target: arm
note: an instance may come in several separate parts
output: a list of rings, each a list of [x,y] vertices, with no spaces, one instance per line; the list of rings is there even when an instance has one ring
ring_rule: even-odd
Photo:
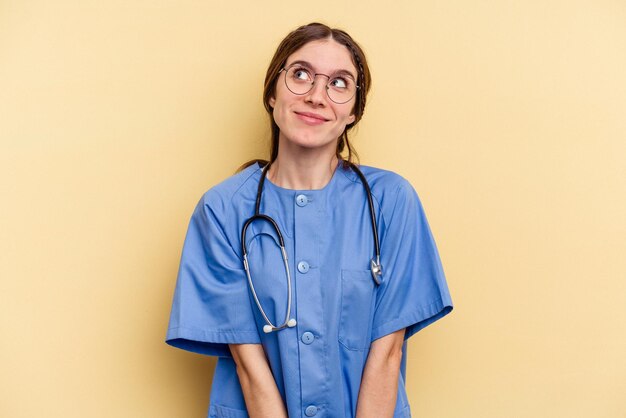
[[[395,409],[397,394],[398,384],[405,330],[403,329],[375,340],[372,344],[365,366],[358,398],[356,418],[370,418],[392,417]]]
[[[250,418],[287,418],[287,412],[282,398],[276,385],[262,346],[259,344],[230,344],[229,347],[237,367],[237,372],[244,396],[247,410]]]

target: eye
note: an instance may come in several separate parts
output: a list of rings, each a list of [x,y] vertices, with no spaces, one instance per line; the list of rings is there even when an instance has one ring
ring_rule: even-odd
[[[332,79],[329,83],[331,87],[338,89],[347,89],[349,85],[349,79],[341,77],[337,77]]]
[[[299,67],[301,68],[295,68],[291,70],[293,78],[298,81],[309,81],[311,80],[311,76],[309,71],[305,68]]]

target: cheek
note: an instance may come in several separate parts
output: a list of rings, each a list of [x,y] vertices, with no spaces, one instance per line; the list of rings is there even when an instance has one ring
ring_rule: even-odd
[[[344,125],[348,125],[352,124],[356,120],[356,116],[353,109],[337,109],[337,110],[338,119],[342,121]]]
[[[278,127],[281,131],[287,129],[289,124],[288,123],[286,114],[286,110],[283,102],[276,101],[272,109],[272,117],[274,121]]]

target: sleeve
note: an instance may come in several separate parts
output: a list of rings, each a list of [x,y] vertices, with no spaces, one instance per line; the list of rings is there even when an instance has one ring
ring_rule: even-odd
[[[202,354],[226,357],[231,357],[228,343],[260,343],[247,286],[245,271],[237,254],[229,243],[218,218],[205,199],[202,199],[195,209],[190,221],[183,248],[166,339],[167,343],[175,347]]]
[[[388,203],[384,234],[381,244],[381,260],[383,271],[383,281],[378,289],[372,329],[372,340],[376,339],[406,327],[405,339],[449,313],[453,307],[451,299],[438,252],[421,204],[413,187],[405,180],[399,186],[394,201]],[[383,217],[386,214],[383,208]]]

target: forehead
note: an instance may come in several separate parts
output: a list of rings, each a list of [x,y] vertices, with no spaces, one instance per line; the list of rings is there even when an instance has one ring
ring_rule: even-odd
[[[356,76],[356,69],[353,63],[351,54],[347,47],[332,39],[323,39],[309,42],[293,53],[287,58],[286,65],[296,61],[306,61],[314,67],[314,70],[323,73],[332,73],[341,70],[346,70]]]

